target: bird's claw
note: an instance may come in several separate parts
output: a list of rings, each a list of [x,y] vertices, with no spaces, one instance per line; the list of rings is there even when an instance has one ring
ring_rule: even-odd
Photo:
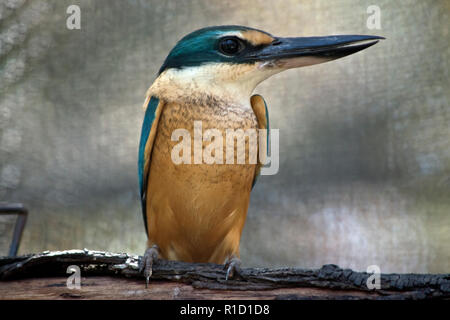
[[[146,249],[144,255],[140,261],[139,270],[140,273],[143,273],[146,279],[146,288],[148,288],[149,281],[152,274],[152,269],[154,262],[158,259],[159,255],[159,249],[157,245],[153,245],[152,247]]]
[[[227,281],[232,278],[236,278],[236,276],[242,277],[241,263],[240,259],[234,256],[232,257],[231,257],[225,262],[224,269],[227,269],[226,280]]]

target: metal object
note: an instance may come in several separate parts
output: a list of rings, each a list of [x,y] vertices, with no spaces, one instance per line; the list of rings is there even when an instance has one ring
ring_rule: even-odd
[[[18,215],[15,226],[14,230],[13,237],[10,247],[9,256],[13,257],[17,255],[18,250],[27,218],[28,214],[28,210],[24,206],[23,204],[19,203],[0,203],[0,215],[10,215],[14,214]]]

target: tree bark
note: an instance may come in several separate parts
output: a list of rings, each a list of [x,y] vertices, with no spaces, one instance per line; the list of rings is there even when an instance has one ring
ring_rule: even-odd
[[[450,274],[380,274],[380,289],[369,290],[367,280],[372,274],[343,269],[335,265],[325,265],[319,269],[281,268],[274,269],[266,268],[242,268],[242,276],[226,281],[225,276],[226,272],[222,265],[201,263],[197,264],[173,261],[158,260],[154,265],[152,278],[147,290],[143,276],[139,273],[138,266],[140,257],[124,253],[118,254],[84,249],[41,253],[17,257],[0,258],[0,299],[71,299],[75,298],[96,299],[226,299],[234,298],[241,299],[450,299]],[[68,276],[67,267],[76,264],[81,270],[81,290],[70,289],[65,285]]]

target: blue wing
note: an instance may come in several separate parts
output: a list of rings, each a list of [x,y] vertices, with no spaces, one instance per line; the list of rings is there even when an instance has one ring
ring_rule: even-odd
[[[266,153],[268,156],[269,140],[270,129],[269,122],[269,115],[266,102],[262,96],[258,95],[253,95],[250,100],[252,108],[257,118],[258,124],[259,129],[267,129],[267,142],[266,146],[267,148]],[[258,177],[261,169],[261,164],[258,162],[254,179],[252,185],[252,189],[256,183]]]
[[[140,191],[141,203],[146,232],[148,232],[147,222],[146,207],[147,184],[151,159],[151,152],[156,133],[157,126],[161,112],[162,104],[158,98],[152,96],[149,101],[146,109],[142,127],[139,147],[138,164],[138,171]]]

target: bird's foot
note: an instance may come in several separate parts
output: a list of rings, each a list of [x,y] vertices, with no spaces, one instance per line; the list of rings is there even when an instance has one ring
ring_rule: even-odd
[[[236,276],[242,277],[241,267],[241,260],[235,256],[230,256],[226,261],[223,269],[227,269],[226,280],[234,278],[238,277]]]
[[[151,247],[146,249],[144,255],[140,261],[139,270],[140,273],[144,272],[143,273],[146,279],[146,288],[148,288],[149,280],[152,274],[152,269],[154,262],[158,259],[159,255],[159,248],[156,244]]]

